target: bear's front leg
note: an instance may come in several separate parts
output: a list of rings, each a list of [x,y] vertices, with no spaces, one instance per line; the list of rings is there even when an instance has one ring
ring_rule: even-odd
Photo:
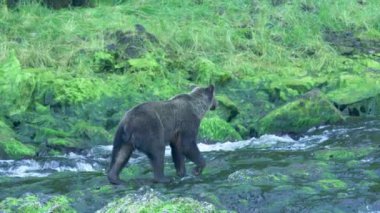
[[[181,151],[181,148],[179,144],[180,142],[178,141],[174,143],[172,143],[170,144],[172,157],[175,167],[177,174],[180,177],[184,177],[186,174],[185,162],[185,158]]]
[[[204,159],[199,150],[195,142],[196,141],[192,141],[189,145],[185,152],[185,156],[195,164],[197,166],[193,169],[193,173],[195,176],[199,176],[202,172],[206,165],[205,159]]]
[[[153,152],[149,153],[147,153],[148,157],[150,160],[151,165],[153,169],[154,177],[153,181],[156,183],[169,183],[170,181],[170,179],[164,176],[164,162],[165,146],[158,148]]]

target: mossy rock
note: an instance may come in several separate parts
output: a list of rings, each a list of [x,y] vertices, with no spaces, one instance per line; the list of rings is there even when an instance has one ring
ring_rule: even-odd
[[[210,212],[217,212],[213,205],[205,202],[200,202],[191,198],[184,197],[180,197],[169,199],[165,199],[159,194],[152,190],[141,195],[128,195],[124,197],[110,203],[106,206],[99,210],[98,213],[124,212],[185,212],[194,213],[199,212],[203,213]]]
[[[6,198],[0,202],[0,208],[4,213],[19,212],[42,213],[48,212],[65,213],[72,213],[76,212],[70,205],[70,199],[64,196],[52,196],[54,197],[44,196],[41,199],[39,196],[32,194],[28,194],[22,197],[16,198],[10,197]]]
[[[256,186],[280,186],[285,185],[290,182],[291,178],[289,176],[279,173],[270,173],[258,171],[248,170],[239,170],[229,175],[228,180],[232,182],[247,183],[252,184]]]
[[[204,118],[201,123],[199,135],[201,139],[208,141],[215,142],[228,141],[233,141],[240,140],[242,139],[240,135],[229,123],[222,119],[218,117],[211,117],[209,118]]]
[[[259,134],[263,134],[270,133],[274,134],[295,133],[301,133],[314,126],[325,124],[329,124],[344,120],[343,116],[341,114],[327,98],[318,90],[314,90],[307,93],[297,100],[290,102],[274,110],[259,120]]]
[[[35,148],[33,146],[24,144],[14,138],[14,133],[12,129],[8,127],[5,123],[0,120],[0,159],[18,159],[35,156],[36,152]]]
[[[217,95],[216,98],[218,102],[218,110],[217,110],[225,120],[230,121],[236,117],[239,113],[239,110],[237,106],[228,96],[224,95]]]
[[[380,115],[380,74],[367,72],[356,75],[351,74],[341,75],[335,80],[333,82],[335,89],[330,91],[326,95],[344,114],[354,116],[365,116],[369,115],[374,116]]]
[[[269,73],[264,76],[254,76],[250,78],[257,83],[254,83],[259,86],[262,90],[266,92],[269,97],[269,100],[273,103],[280,104],[291,100],[302,94],[317,88],[320,88],[327,83],[327,78],[314,75],[310,75],[304,68],[293,66],[283,66],[280,73]]]
[[[318,189],[323,191],[332,192],[341,190],[345,190],[347,188],[347,184],[343,181],[338,179],[321,179],[323,180],[318,180],[318,181],[312,184],[313,185]]]
[[[50,147],[57,149],[73,148],[75,147],[75,143],[69,139],[65,138],[48,138],[47,142],[47,146]]]
[[[319,160],[330,161],[332,160],[337,161],[346,161],[357,160],[366,156],[371,153],[373,149],[369,147],[366,147],[362,148],[357,148],[353,149],[347,148],[336,148],[323,150],[319,150],[315,152],[314,153],[315,158]]]

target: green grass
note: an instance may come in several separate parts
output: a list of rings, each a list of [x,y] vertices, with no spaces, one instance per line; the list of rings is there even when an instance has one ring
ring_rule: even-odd
[[[105,33],[117,30],[131,30],[136,23],[144,25],[147,30],[158,37],[163,46],[175,50],[175,59],[179,65],[175,69],[189,69],[199,57],[208,59],[215,63],[219,69],[232,71],[237,76],[259,74],[263,71],[268,72],[281,72],[283,67],[296,65],[306,68],[312,67],[316,71],[321,71],[316,64],[327,63],[337,57],[334,52],[322,39],[322,31],[326,29],[339,30],[352,30],[368,31],[372,35],[378,34],[380,30],[380,16],[376,8],[380,8],[380,3],[375,0],[368,0],[365,5],[360,5],[354,0],[332,2],[327,0],[315,1],[298,0],[289,2],[275,7],[271,5],[270,1],[203,1],[203,4],[197,4],[193,1],[137,1],[127,1],[120,5],[112,6],[102,5],[92,8],[53,11],[35,4],[27,5],[20,7],[17,12],[2,9],[0,25],[1,32],[0,43],[0,61],[10,50],[15,50],[19,59],[24,67],[51,67],[57,70],[81,72],[91,72],[91,60],[78,54],[82,50],[89,52],[104,48],[104,37]],[[299,58],[308,47],[316,50],[316,55],[310,60],[304,61],[303,57]],[[246,39],[247,34],[253,39]],[[174,59],[167,57],[169,61]],[[310,9],[305,11],[305,7]]]

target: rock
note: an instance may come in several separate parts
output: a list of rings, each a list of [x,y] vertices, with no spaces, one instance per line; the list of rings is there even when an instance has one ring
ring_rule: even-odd
[[[178,197],[170,199],[165,199],[160,193],[156,192],[151,189],[151,190],[144,193],[138,192],[132,195],[130,194],[124,197],[110,203],[108,205],[97,211],[97,213],[120,212],[203,212],[203,213],[216,211],[215,207],[211,204],[204,202],[200,202],[191,198],[183,197]]]
[[[364,157],[369,155],[373,150],[371,147],[364,147],[362,148],[357,148],[353,149],[349,148],[335,148],[331,149],[319,150],[314,153],[314,157],[318,160],[328,161],[332,161],[345,162],[351,160],[359,160]]]
[[[61,195],[55,196],[39,195],[31,194],[27,194],[19,198],[9,197],[4,199],[0,203],[0,209],[4,212],[55,212],[59,213],[62,212],[72,213],[76,212],[70,205],[70,199],[65,196]]]
[[[140,68],[147,69],[157,68],[159,65],[155,57],[148,53],[155,47],[159,46],[159,41],[156,36],[149,32],[140,24],[135,24],[135,31],[123,31],[119,30],[114,32],[108,32],[106,35],[106,44],[104,50],[102,51],[95,52],[94,57],[95,72],[102,72],[111,73],[109,72],[123,73],[132,68],[134,72]]]
[[[312,90],[296,100],[288,103],[272,111],[258,121],[258,131],[260,135],[268,133],[275,134],[295,133],[295,134],[303,132],[314,126],[325,124],[334,123],[344,120],[343,116],[325,96],[318,90]]]
[[[209,118],[206,118],[202,120],[200,127],[199,137],[204,140],[214,142],[233,141],[240,140],[242,139],[240,135],[229,123],[222,119],[218,117],[213,117]]]
[[[347,185],[344,181],[337,179],[322,179],[312,184],[315,188],[316,188],[322,191],[330,192],[334,192],[347,189]]]
[[[248,183],[257,186],[279,186],[284,185],[290,182],[290,177],[286,175],[279,173],[270,173],[266,170],[264,171],[242,170],[238,170],[228,176],[228,181],[235,183],[235,182],[244,183]]]
[[[217,95],[216,98],[218,102],[218,112],[220,112],[223,114],[223,118],[227,121],[229,122],[233,119],[239,114],[239,110],[237,106],[230,98],[225,95]]]
[[[353,116],[375,116],[380,115],[380,74],[374,73],[363,73],[360,75],[352,75],[348,74],[344,75],[340,75],[336,81],[335,89],[327,93],[326,95],[330,101],[332,101],[339,110],[343,112],[343,114]]]

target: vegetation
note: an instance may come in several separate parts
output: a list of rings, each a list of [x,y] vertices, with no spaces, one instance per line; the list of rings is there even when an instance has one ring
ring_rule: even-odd
[[[43,197],[42,198],[34,194],[28,194],[21,198],[17,198],[9,197],[5,199],[0,202],[0,208],[4,212],[8,213],[9,212],[27,212],[36,213],[51,212],[64,213],[68,212],[72,213],[76,212],[70,205],[70,199],[64,196],[55,196],[51,197],[47,196]]]

